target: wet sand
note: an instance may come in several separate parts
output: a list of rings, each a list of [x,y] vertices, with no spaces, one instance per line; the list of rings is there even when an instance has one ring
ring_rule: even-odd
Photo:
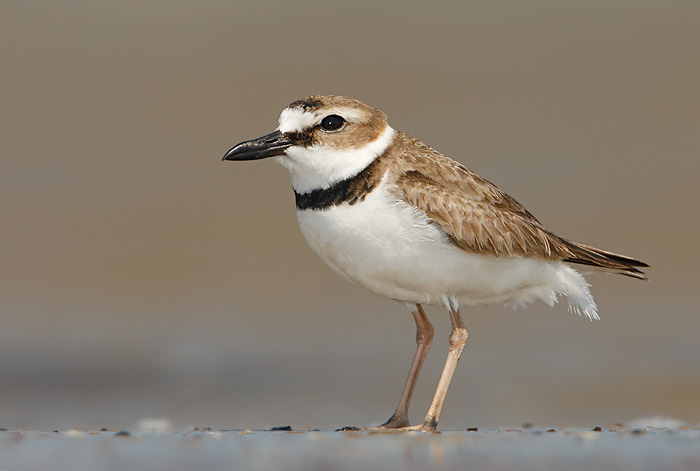
[[[511,469],[578,469],[653,470],[664,469],[689,470],[700,469],[700,426],[689,426],[674,428],[643,427],[639,428],[617,426],[591,429],[570,428],[552,429],[525,427],[511,429],[497,429],[427,433],[412,432],[406,433],[272,430],[260,431],[242,430],[126,431],[105,430],[97,431],[31,431],[7,430],[0,433],[0,469],[45,469],[74,471],[104,469],[192,470],[227,469],[266,470],[277,469],[332,470],[381,469],[385,470],[468,469],[496,470]]]

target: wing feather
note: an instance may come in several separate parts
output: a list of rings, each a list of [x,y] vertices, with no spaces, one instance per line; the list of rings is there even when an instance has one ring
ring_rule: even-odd
[[[479,177],[465,167],[425,146],[427,150],[434,152],[426,162],[414,155],[404,156],[411,165],[395,178],[402,200],[421,210],[438,225],[455,245],[469,252],[488,253],[494,256],[531,257],[575,263],[598,267],[646,280],[645,274],[636,268],[649,266],[637,260],[566,240],[550,232],[517,201],[486,180]],[[440,171],[436,174],[436,164]]]

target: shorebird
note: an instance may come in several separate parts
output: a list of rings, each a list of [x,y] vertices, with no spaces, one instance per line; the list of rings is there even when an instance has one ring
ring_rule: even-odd
[[[640,267],[648,267],[644,262],[562,238],[547,230],[526,208],[489,181],[409,135],[392,129],[383,112],[349,97],[317,95],[294,101],[281,112],[277,129],[269,135],[237,144],[227,152],[222,160],[237,161],[273,158],[289,170],[295,195],[298,223],[309,246],[338,274],[372,292],[405,303],[413,314],[417,329],[417,347],[398,406],[390,419],[375,429],[435,431],[448,387],[468,337],[459,309],[460,305],[506,304],[519,307],[539,299],[551,306],[562,296],[568,298],[570,310],[594,319],[600,319],[587,282],[577,269],[595,269],[647,280]],[[408,410],[418,375],[433,338],[433,329],[423,309],[422,305],[445,305],[452,325],[446,362],[431,404],[422,424],[409,425]]]

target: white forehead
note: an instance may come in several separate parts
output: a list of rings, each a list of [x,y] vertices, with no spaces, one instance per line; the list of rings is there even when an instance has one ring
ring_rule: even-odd
[[[342,107],[336,108],[324,107],[317,109],[307,110],[296,108],[285,108],[282,112],[279,119],[279,129],[282,133],[295,132],[300,132],[319,124],[323,117],[333,114],[337,114],[341,116],[348,122],[359,122],[364,116],[364,112],[356,108]]]

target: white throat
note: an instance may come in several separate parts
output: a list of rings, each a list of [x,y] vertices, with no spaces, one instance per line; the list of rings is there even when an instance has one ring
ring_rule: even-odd
[[[318,189],[327,188],[335,183],[349,178],[357,174],[366,167],[387,149],[394,135],[394,129],[387,125],[386,129],[373,141],[363,147],[350,150],[341,150],[324,147],[314,146],[306,148],[299,146],[295,146],[288,148],[285,155],[275,159],[289,170],[292,181],[292,186],[297,193],[303,194]]]

